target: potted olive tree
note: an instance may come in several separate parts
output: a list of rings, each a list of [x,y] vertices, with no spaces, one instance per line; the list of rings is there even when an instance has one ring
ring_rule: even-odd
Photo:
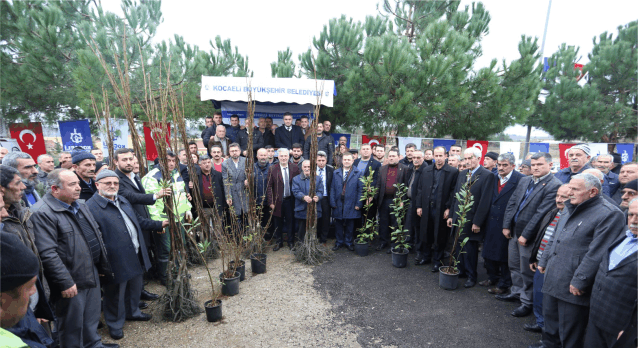
[[[364,223],[361,227],[357,229],[358,235],[354,242],[355,251],[358,255],[363,257],[368,255],[370,242],[374,239],[377,234],[378,222],[375,216],[370,217],[369,215],[373,204],[373,199],[378,190],[374,184],[373,186],[373,178],[374,172],[372,169],[368,176],[360,179],[364,187],[361,199],[364,203],[363,209],[364,215]]]
[[[473,205],[473,197],[470,192],[470,188],[472,184],[469,179],[471,173],[468,173],[468,177],[466,183],[463,184],[460,191],[456,195],[456,199],[458,202],[458,217],[457,222],[453,224],[453,228],[456,227],[456,233],[454,233],[454,241],[449,261],[448,266],[443,266],[439,268],[439,286],[444,289],[449,290],[453,290],[457,288],[458,284],[459,271],[458,267],[460,255],[464,253],[463,249],[470,237],[463,238],[459,244],[459,241],[463,234],[463,229],[467,220],[466,216]],[[458,252],[456,249],[458,245]]]
[[[391,249],[392,253],[392,262],[394,267],[401,268],[406,267],[409,250],[409,245],[407,241],[408,230],[404,229],[405,225],[405,218],[407,211],[409,208],[407,196],[407,185],[401,184],[395,184],[396,190],[395,197],[390,207],[393,210],[391,214],[395,216],[397,224],[396,226],[392,226],[391,239],[395,246]]]
[[[205,256],[207,255],[211,247],[211,242],[205,239],[198,243],[196,241],[191,232],[194,228],[191,228],[186,234],[192,243],[197,249],[202,262],[206,269],[210,283],[211,291],[210,299],[204,302],[204,306],[208,322],[215,322],[222,319],[222,302],[219,298],[221,295],[221,283],[219,279],[215,279],[212,275]],[[196,218],[191,227],[195,227],[199,224]]]

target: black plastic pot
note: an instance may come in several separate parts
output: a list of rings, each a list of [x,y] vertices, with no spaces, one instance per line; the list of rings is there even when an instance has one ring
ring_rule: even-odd
[[[253,254],[250,256],[251,264],[251,269],[254,274],[262,274],[266,272],[266,267],[267,255],[265,254]]]
[[[394,267],[400,268],[404,268],[407,266],[407,262],[409,251],[406,249],[392,249],[392,263]]]
[[[446,290],[455,290],[458,286],[459,272],[454,273],[453,268],[448,266],[443,266],[439,268],[439,286]]]
[[[204,302],[204,305],[206,313],[206,317],[208,322],[214,322],[218,321],[222,319],[222,301],[220,300],[216,300],[215,305],[211,307],[212,300],[211,300]]]
[[[240,281],[244,281],[245,279],[245,261],[240,259],[239,266],[236,267],[236,271],[240,273]],[[229,268],[233,269],[234,261],[230,261],[229,264]]]
[[[226,295],[227,296],[233,296],[239,293],[240,273],[236,271],[234,277],[230,278],[224,278],[224,276],[222,272],[220,275],[220,279],[223,284],[222,287],[222,294]]]
[[[363,257],[368,255],[369,251],[369,245],[367,242],[361,243],[357,241],[355,241],[354,246],[355,251],[357,255]]]

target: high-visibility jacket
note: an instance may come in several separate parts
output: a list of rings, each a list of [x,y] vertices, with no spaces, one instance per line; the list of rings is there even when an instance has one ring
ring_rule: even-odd
[[[178,170],[173,170],[171,173],[171,184],[173,203],[174,206],[173,211],[176,216],[176,220],[183,219],[186,212],[191,210],[191,205],[187,198],[187,195],[185,189],[185,184]],[[162,188],[161,182],[163,181],[162,173],[159,168],[154,168],[143,177],[141,181],[143,186],[147,193],[157,194]],[[168,216],[165,210],[164,201],[163,199],[157,199],[154,205],[148,206],[149,212],[151,219],[158,221],[166,220]]]

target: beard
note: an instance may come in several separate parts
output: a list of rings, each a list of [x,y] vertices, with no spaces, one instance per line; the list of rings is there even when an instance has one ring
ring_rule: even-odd
[[[99,190],[99,194],[104,197],[106,198],[115,199],[117,196],[117,192],[114,192],[112,193],[105,190]]]

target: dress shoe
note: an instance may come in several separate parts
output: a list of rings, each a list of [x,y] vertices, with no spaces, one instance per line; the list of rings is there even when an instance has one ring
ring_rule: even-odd
[[[354,245],[350,245],[347,247],[349,251],[354,251]]]
[[[531,305],[525,305],[523,304],[517,308],[512,312],[511,313],[512,316],[517,317],[525,317],[531,314],[533,309]]]
[[[439,261],[435,262],[431,270],[431,272],[435,273],[440,271],[439,270],[439,269],[442,265]]]
[[[388,243],[384,243],[386,242],[380,244],[376,247],[376,251],[380,251],[386,248],[387,246],[388,248]]]
[[[415,258],[415,260],[414,264],[417,265],[425,265],[426,263],[425,259],[423,259]]]
[[[159,297],[159,295],[152,293],[149,292],[143,289],[141,293],[141,295],[140,299],[143,301],[153,301],[158,299]]]
[[[120,346],[118,344],[110,343],[102,343],[102,346],[105,348],[119,348]]]
[[[489,294],[500,295],[504,294],[509,290],[507,289],[503,289],[498,287],[494,287],[487,290]]]
[[[465,282],[464,287],[466,288],[470,288],[475,286],[476,284],[477,283],[473,280],[469,279]]]
[[[528,346],[528,348],[544,348],[546,347],[542,341],[540,341],[536,343]]]
[[[524,330],[532,332],[541,333],[542,333],[542,328],[536,323],[532,324],[525,324],[523,328]]]
[[[148,308],[148,304],[145,302],[140,301],[138,305],[139,309],[146,309]]]
[[[507,302],[516,302],[520,301],[520,297],[519,294],[514,293],[510,293],[508,294],[503,294],[495,296],[496,299],[499,300]]]
[[[283,247],[283,244],[277,244],[273,249],[273,251],[277,251]]]
[[[496,285],[496,283],[488,279],[489,280],[485,280],[478,283],[480,286],[484,286],[484,287]]]
[[[330,250],[335,251],[336,251],[340,249],[341,247],[342,246],[338,244],[334,244],[336,245]]]
[[[152,316],[151,314],[143,313],[142,312],[139,316],[131,317],[126,317],[126,320],[129,321],[147,321],[151,320]]]
[[[121,329],[110,329],[109,327],[109,334],[111,338],[115,340],[119,340],[123,338],[124,337],[123,330]]]

